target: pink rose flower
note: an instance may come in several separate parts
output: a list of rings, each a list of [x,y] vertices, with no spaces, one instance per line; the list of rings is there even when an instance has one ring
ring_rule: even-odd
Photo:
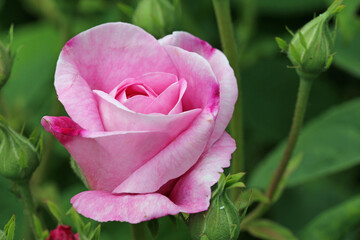
[[[50,231],[50,235],[48,236],[47,240],[78,240],[79,238],[78,234],[73,234],[70,226],[63,225],[59,225],[56,229]]]
[[[211,47],[208,43],[185,32],[177,32],[158,40],[137,26],[124,23],[108,23],[93,28],[81,33],[73,38],[64,46],[58,61],[55,76],[55,87],[59,98],[70,117],[44,117],[41,122],[45,129],[53,134],[67,149],[80,167],[91,190],[77,194],[71,200],[72,205],[80,214],[98,221],[124,221],[136,223],[180,212],[193,213],[204,211],[208,208],[211,195],[211,186],[217,182],[223,169],[229,166],[231,155],[235,148],[235,141],[224,131],[232,115],[237,95],[237,83],[232,69],[223,53]]]

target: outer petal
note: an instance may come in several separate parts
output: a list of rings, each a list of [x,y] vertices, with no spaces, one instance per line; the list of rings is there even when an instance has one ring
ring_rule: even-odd
[[[237,97],[237,82],[232,69],[229,64],[227,59],[221,51],[211,47],[211,45],[204,41],[186,32],[175,32],[171,35],[169,35],[159,40],[160,43],[165,46],[170,45],[176,46],[191,52],[195,52],[205,58],[209,62],[214,73],[220,85],[220,107],[214,132],[209,143],[209,147],[219,138],[225,129],[231,118]]]
[[[187,83],[187,89],[183,97],[182,102],[184,111],[196,108],[209,109],[215,116],[218,112],[219,104],[219,84],[208,62],[197,54],[189,52],[177,47],[169,46],[165,46],[165,48],[177,70],[179,79],[184,78]]]
[[[54,134],[57,139],[62,143],[79,165],[88,183],[92,189],[111,191],[117,186],[133,172],[157,154],[170,143],[173,138],[165,132],[155,131],[123,132],[119,131],[115,132],[91,132],[84,130],[70,119],[66,117],[43,117],[42,124],[46,130]]]
[[[55,85],[59,99],[72,119],[82,127],[89,130],[102,130],[102,125],[97,113],[97,107],[93,98],[91,90],[96,89],[109,92],[120,82],[126,78],[136,77],[149,72],[167,72],[176,74],[176,71],[163,48],[159,44],[157,40],[140,28],[126,23],[107,23],[93,28],[83,32],[71,39],[64,47],[59,58],[55,75]]]
[[[205,154],[201,157],[200,161],[183,176],[182,176],[173,189],[169,197],[156,193],[132,195],[121,194],[123,195],[112,194],[102,191],[89,191],[83,192],[75,196],[71,200],[72,205],[78,212],[85,216],[101,222],[110,221],[124,221],[132,223],[137,223],[168,215],[173,215],[182,212],[193,213],[203,211],[208,208],[211,194],[211,186],[217,182],[220,176],[219,172],[223,171],[223,167],[229,166],[231,154],[235,149],[235,143],[228,134],[224,133],[218,142]]]
[[[205,147],[214,127],[214,117],[210,112],[203,111],[189,128],[175,139],[165,148],[158,154],[137,170],[116,188],[112,193],[147,193],[156,192],[162,186],[170,180],[178,177],[182,175],[192,167],[198,160],[204,151]]]
[[[158,193],[143,194],[135,195],[118,195],[103,191],[85,191],[74,196],[71,200],[72,205],[78,212],[86,217],[93,219],[99,222],[116,221],[125,221],[133,224],[169,215],[174,215],[180,212],[181,209],[165,196]]]
[[[220,178],[220,172],[223,172],[223,168],[229,167],[230,165],[231,154],[235,151],[236,147],[235,142],[225,131],[218,141],[211,147],[209,151],[202,156],[198,163],[183,176],[179,180],[171,191],[170,198],[176,205],[181,206],[182,212],[191,213],[200,212],[206,210],[209,206],[209,202],[211,195],[211,186],[215,184]]]

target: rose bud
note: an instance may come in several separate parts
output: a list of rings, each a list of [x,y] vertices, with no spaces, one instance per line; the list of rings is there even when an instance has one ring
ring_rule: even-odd
[[[55,229],[50,231],[50,233],[47,239],[48,240],[78,240],[79,238],[78,234],[74,234],[71,230],[71,227],[69,226],[64,225],[60,225]]]
[[[13,63],[13,57],[10,50],[10,43],[8,46],[4,46],[4,45],[0,40],[0,89],[4,86],[8,79],[9,79]],[[12,38],[12,27],[10,31],[11,36]]]
[[[39,155],[36,149],[29,140],[16,132],[11,128],[0,118],[0,174],[9,179],[17,181],[28,180],[39,164]]]
[[[336,0],[325,12],[309,22],[298,31],[293,37],[288,46],[282,39],[278,38],[276,39],[279,46],[283,51],[287,52],[289,58],[300,76],[304,76],[306,78],[315,78],[322,72],[326,70],[330,67],[334,55],[333,48],[334,44],[335,32],[332,32],[329,27],[329,21],[343,9],[342,0]]]
[[[58,59],[55,76],[55,86],[58,97],[70,117],[43,117],[42,124],[46,130],[54,135],[72,155],[90,190],[78,194],[70,200],[75,210],[83,215],[100,222],[111,221],[122,221],[137,223],[168,215],[175,215],[180,212],[195,213],[207,210],[210,204],[211,188],[220,178],[219,172],[230,165],[231,154],[236,148],[234,140],[224,131],[231,118],[237,96],[237,83],[232,69],[224,54],[206,42],[186,32],[176,32],[158,40],[137,26],[120,22],[100,25],[79,34],[66,43]]]
[[[163,36],[172,30],[175,24],[176,18],[176,14],[175,6],[168,0],[140,0],[134,13],[133,18],[133,23],[141,27],[152,34],[157,37]]]
[[[226,190],[235,187],[244,187],[243,183],[238,181],[244,174],[235,174],[240,177],[233,183],[230,175],[226,178],[222,175],[218,183],[217,189],[214,192],[211,201],[210,207],[207,211],[195,214],[191,214],[189,220],[190,233],[193,239],[198,240],[208,239],[209,240],[237,240],[240,233],[240,219],[239,212],[235,205],[229,198]]]

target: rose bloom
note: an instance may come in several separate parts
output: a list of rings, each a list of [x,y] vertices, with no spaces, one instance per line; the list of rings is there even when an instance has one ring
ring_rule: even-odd
[[[77,240],[79,239],[79,235],[77,234],[73,234],[70,226],[63,225],[59,225],[56,229],[50,231],[50,233],[47,239],[48,240]]]
[[[213,48],[206,42],[186,32],[177,32],[158,40],[137,26],[124,23],[108,23],[90,29],[76,36],[66,43],[58,59],[55,77],[55,86],[58,97],[70,117],[43,117],[42,125],[58,139],[70,153],[81,169],[91,190],[75,195],[71,200],[72,205],[80,214],[98,221],[122,221],[136,223],[171,214],[200,212],[208,209],[211,195],[211,186],[217,182],[223,169],[229,166],[231,155],[235,148],[235,141],[224,131],[232,115],[237,95],[237,83],[232,69],[223,53]]]

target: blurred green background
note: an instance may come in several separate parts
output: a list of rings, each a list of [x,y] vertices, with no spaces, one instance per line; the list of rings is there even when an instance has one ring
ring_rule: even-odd
[[[304,153],[303,161],[290,178],[288,186],[280,199],[266,216],[291,230],[301,239],[338,239],[355,240],[360,239],[360,90],[360,0],[344,0],[346,7],[339,17],[335,50],[336,54],[333,66],[314,83],[305,120],[305,128],[296,151]],[[12,48],[16,56],[10,79],[0,93],[0,113],[5,116],[13,128],[29,135],[35,127],[41,128],[40,120],[43,115],[67,115],[56,96],[53,80],[57,58],[64,43],[79,32],[102,23],[117,21],[131,22],[140,25],[158,38],[177,30],[187,31],[207,41],[215,47],[221,48],[212,4],[210,0],[165,0],[158,4],[144,5],[143,1],[123,0],[0,0],[0,39],[7,42],[10,25],[14,23],[14,40]],[[253,187],[266,188],[267,182],[276,166],[282,148],[277,146],[286,138],[291,122],[298,84],[297,76],[294,70],[286,67],[291,63],[280,52],[274,40],[275,35],[289,40],[291,36],[285,29],[285,25],[295,31],[317,14],[323,12],[330,2],[325,0],[231,0],[231,7],[240,54],[244,114],[245,118],[245,134],[247,185]],[[49,134],[45,133],[44,155],[40,167],[33,176],[32,186],[42,214],[50,230],[57,225],[43,204],[48,199],[60,205],[64,212],[70,208],[70,198],[85,188],[71,170],[67,151]],[[25,224],[21,202],[11,193],[8,182],[0,177],[0,226],[4,225],[15,212],[17,219],[15,239],[28,239],[28,231]],[[168,216],[160,220],[159,239],[190,239],[185,224],[179,220],[176,228]],[[104,223],[102,227],[101,239],[131,239],[130,225],[126,223]],[[241,239],[255,239],[246,233],[241,233]]]

